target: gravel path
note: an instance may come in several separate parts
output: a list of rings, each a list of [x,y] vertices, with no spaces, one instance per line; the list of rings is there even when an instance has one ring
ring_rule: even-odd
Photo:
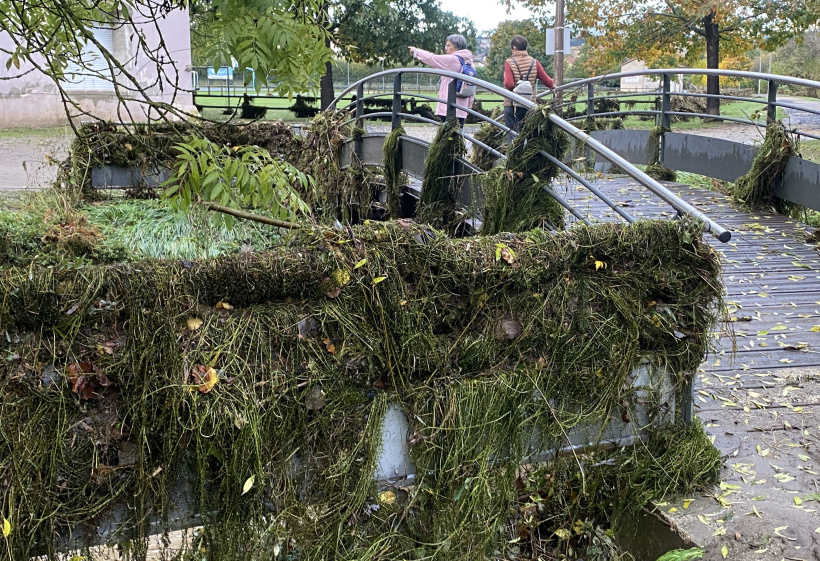
[[[57,171],[55,163],[65,159],[68,155],[70,145],[74,135],[69,127],[23,132],[8,136],[0,137],[0,190],[20,190],[30,188],[38,189],[49,186],[55,179]]]

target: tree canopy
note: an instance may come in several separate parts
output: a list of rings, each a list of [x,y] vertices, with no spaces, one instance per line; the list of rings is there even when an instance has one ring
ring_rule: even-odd
[[[772,64],[772,73],[785,74],[796,77],[813,80],[820,80],[820,36],[815,32],[807,32],[800,38],[791,39],[774,53]],[[760,63],[761,68],[766,72],[766,59],[764,58]]]
[[[437,0],[335,0],[327,5],[326,30],[329,44],[345,59],[363,63],[402,64],[410,62],[411,58],[407,46],[411,45],[434,51],[442,51],[445,39],[449,34],[458,33],[465,35],[469,42],[474,42],[476,33],[472,22],[441,9]],[[322,107],[327,107],[333,97],[333,81],[331,64],[327,64],[322,81]]]
[[[581,29],[591,48],[588,64],[592,70],[602,70],[631,57],[643,59],[652,67],[686,64],[691,65],[705,55],[708,69],[717,69],[722,56],[746,51],[755,47],[774,48],[817,21],[818,11],[811,0],[677,0],[612,0],[604,3],[599,0],[569,0],[567,7],[567,20],[573,22]],[[717,77],[707,80],[707,93],[719,93],[719,81]],[[719,113],[718,99],[709,99],[708,112]],[[548,0],[521,0],[525,5],[541,6]]]

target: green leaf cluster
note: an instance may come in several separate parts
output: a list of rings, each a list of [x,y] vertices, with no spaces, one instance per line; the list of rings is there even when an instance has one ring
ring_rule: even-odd
[[[241,69],[253,69],[257,79],[251,85],[253,73],[245,72],[245,86],[253,85],[258,93],[269,81],[276,84],[275,90],[282,95],[292,95],[315,87],[332,53],[326,45],[326,32],[321,23],[323,3],[318,0],[300,0],[265,3],[252,0],[228,0],[223,2],[214,2],[208,20],[208,34],[211,38],[211,46],[205,50],[207,58],[214,67],[225,66],[235,66]]]
[[[164,195],[175,199],[184,210],[200,200],[238,209],[248,207],[264,209],[280,220],[290,220],[310,213],[310,209],[299,194],[313,187],[313,180],[288,163],[272,157],[268,151],[256,146],[220,146],[204,138],[192,136],[186,141],[174,145],[177,152],[172,177],[166,182],[168,186]],[[229,215],[219,215],[214,217],[231,225],[234,219]]]

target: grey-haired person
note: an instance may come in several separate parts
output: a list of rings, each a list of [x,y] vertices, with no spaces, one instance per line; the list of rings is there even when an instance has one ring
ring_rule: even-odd
[[[472,66],[473,62],[473,53],[467,49],[467,42],[464,36],[459,34],[452,34],[446,38],[444,50],[444,54],[437,54],[412,46],[408,47],[411,55],[423,63],[433,68],[452,71],[457,73],[461,72],[462,62]],[[448,88],[453,79],[442,75],[439,84],[438,98],[447,100]],[[456,97],[456,104],[461,107],[472,108],[475,97]],[[435,113],[443,123],[447,113],[447,104],[439,102],[436,107]],[[456,114],[460,124],[463,127],[467,114],[465,110],[457,109]]]

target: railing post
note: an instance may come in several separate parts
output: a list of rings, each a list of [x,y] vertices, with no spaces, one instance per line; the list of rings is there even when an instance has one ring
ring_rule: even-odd
[[[659,144],[658,149],[658,161],[662,166],[665,159],[665,132],[671,129],[671,116],[669,113],[671,110],[671,76],[665,72],[662,76],[662,91],[661,108],[660,125],[663,131],[658,140]]]
[[[767,122],[770,123],[776,121],[777,109],[776,103],[777,99],[777,90],[778,86],[776,81],[770,79],[768,82],[767,114]]]
[[[671,110],[671,96],[670,92],[671,88],[671,78],[669,74],[665,73],[663,75],[663,89],[661,113],[661,121],[660,125],[665,129],[671,129],[671,117],[669,113]]]
[[[456,118],[456,82],[453,78],[450,82],[448,89],[446,120],[448,121],[452,119]]]
[[[587,119],[594,119],[594,115],[595,111],[594,106],[594,83],[589,83],[587,86],[587,106],[586,111],[587,115]],[[585,144],[584,148],[585,168],[589,171],[594,171],[593,152],[589,146]]]
[[[362,128],[363,124],[364,108],[363,102],[364,92],[364,84],[360,83],[357,87],[356,94],[356,104],[355,108],[356,126],[358,128]]]
[[[401,117],[399,114],[402,109],[402,98],[401,94],[402,84],[402,73],[397,73],[394,79],[393,86],[393,97],[391,121],[391,130],[395,130],[401,126]]]

